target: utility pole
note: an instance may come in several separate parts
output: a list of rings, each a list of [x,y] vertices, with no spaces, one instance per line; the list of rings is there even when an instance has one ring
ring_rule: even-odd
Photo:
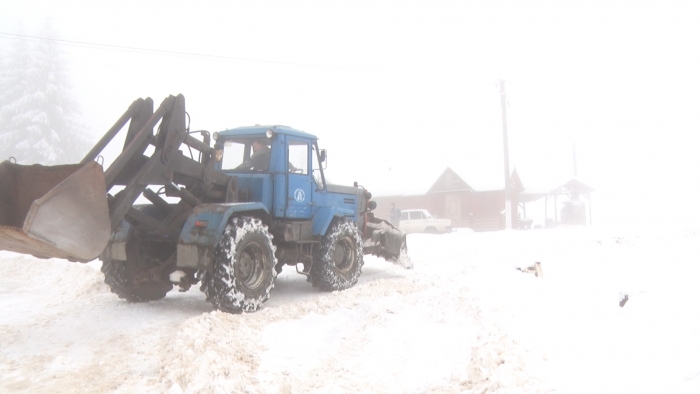
[[[504,154],[504,165],[505,183],[504,196],[505,202],[506,224],[506,229],[512,229],[512,213],[511,209],[510,186],[509,156],[508,145],[507,125],[506,106],[506,101],[505,84],[504,80],[499,80],[499,87],[501,98],[503,132]]]

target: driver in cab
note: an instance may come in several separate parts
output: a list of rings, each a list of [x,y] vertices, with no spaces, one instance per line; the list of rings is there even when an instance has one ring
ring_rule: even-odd
[[[255,139],[252,145],[253,153],[250,157],[244,160],[242,164],[235,169],[261,171],[268,170],[270,158],[270,148],[266,139]]]

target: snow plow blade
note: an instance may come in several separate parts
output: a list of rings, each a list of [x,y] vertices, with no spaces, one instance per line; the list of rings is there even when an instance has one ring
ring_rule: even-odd
[[[100,165],[92,161],[86,164],[50,166],[32,165],[26,166],[5,161],[0,164],[0,250],[4,250],[31,255],[41,258],[62,258],[74,261],[86,262],[95,259],[107,245],[111,232],[104,175]]]
[[[368,219],[367,226],[369,230],[369,237],[365,241],[364,250],[365,254],[372,254],[398,264],[408,269],[414,267],[408,255],[406,241],[406,234],[386,220],[376,218],[372,213],[366,218]]]

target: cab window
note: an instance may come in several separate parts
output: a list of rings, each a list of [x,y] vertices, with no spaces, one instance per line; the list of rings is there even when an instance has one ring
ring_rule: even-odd
[[[288,166],[290,173],[303,174],[305,175],[309,173],[308,164],[308,158],[309,146],[307,142],[290,141],[289,145],[288,156],[289,161]]]
[[[319,190],[323,190],[324,188],[323,181],[321,173],[321,166],[318,159],[318,154],[317,147],[315,144],[312,148],[312,163],[313,177]]]
[[[265,171],[268,169],[271,155],[270,141],[263,137],[261,138],[237,138],[229,139],[223,142],[221,165],[221,170],[246,171]]]
[[[221,163],[221,170],[232,170],[242,164],[247,155],[245,154],[246,150],[246,144],[242,141],[237,141],[229,140],[224,143],[223,155]],[[247,147],[249,153],[250,151],[250,147]]]

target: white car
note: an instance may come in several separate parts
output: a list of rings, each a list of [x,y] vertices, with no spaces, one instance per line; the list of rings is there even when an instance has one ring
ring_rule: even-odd
[[[412,233],[421,232],[432,233],[451,232],[451,220],[447,219],[440,219],[433,217],[426,209],[409,209],[405,210],[402,210],[399,228],[406,233]]]

